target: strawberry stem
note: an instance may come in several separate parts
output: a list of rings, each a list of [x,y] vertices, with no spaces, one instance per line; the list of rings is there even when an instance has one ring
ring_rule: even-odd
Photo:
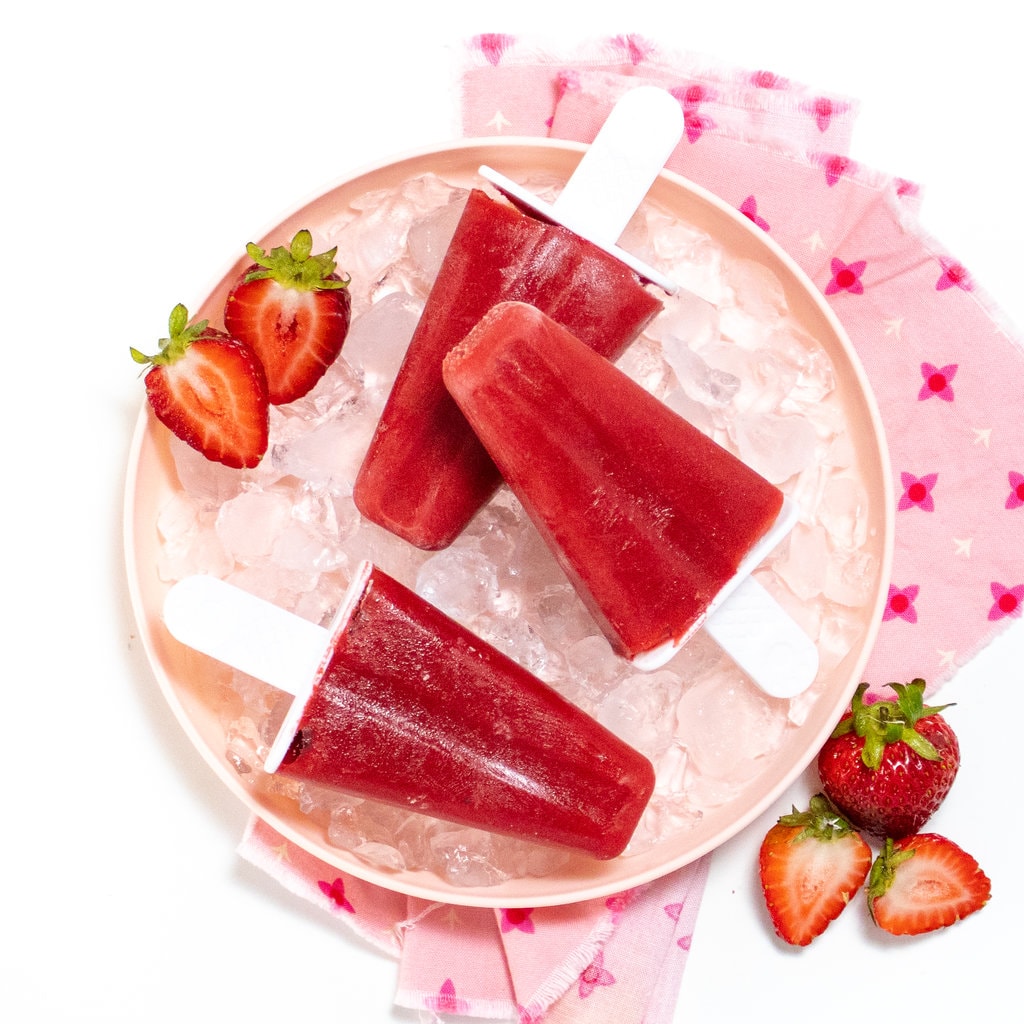
[[[797,838],[798,841],[811,838],[825,841],[841,838],[855,831],[849,821],[844,818],[824,794],[818,793],[810,799],[808,810],[800,812],[794,805],[790,813],[779,817],[779,824],[789,827],[801,827],[802,831]]]
[[[874,918],[873,906],[875,899],[879,898],[885,894],[892,885],[899,865],[914,856],[916,851],[912,848],[908,849],[894,850],[894,844],[892,838],[886,838],[884,846],[871,866],[866,887],[866,893],[869,909]]]
[[[188,326],[189,315],[186,307],[179,302],[172,310],[168,320],[168,337],[160,340],[158,352],[150,357],[131,346],[130,353],[135,362],[144,365],[169,365],[182,357],[190,344],[203,335],[209,324],[205,319]]]
[[[337,247],[315,256],[312,252],[312,234],[303,228],[295,234],[290,246],[276,246],[268,252],[251,242],[247,244],[246,251],[250,258],[260,269],[250,271],[245,278],[246,282],[267,279],[274,280],[282,286],[302,291],[333,290],[347,287],[350,282],[349,277],[340,278],[335,276]]]
[[[878,769],[887,745],[904,742],[925,760],[940,760],[941,756],[932,743],[915,729],[916,723],[923,718],[939,713],[952,705],[926,706],[924,700],[925,680],[918,678],[908,684],[896,683],[889,684],[896,694],[896,700],[877,701],[871,704],[865,703],[863,697],[868,687],[867,683],[860,683],[851,701],[851,714],[843,718],[831,735],[835,739],[852,731],[865,742],[860,756],[867,768]]]

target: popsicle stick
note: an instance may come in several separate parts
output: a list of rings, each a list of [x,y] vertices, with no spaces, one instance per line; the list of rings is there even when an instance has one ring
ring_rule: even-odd
[[[196,575],[178,582],[168,591],[163,608],[164,622],[173,637],[188,646],[293,695],[305,692],[316,675],[327,650],[329,639],[328,630],[212,576]]]
[[[630,90],[617,102],[552,207],[559,222],[601,245],[614,246],[686,130],[681,104],[666,90],[651,86],[640,86]]]
[[[738,583],[726,601],[705,621],[704,628],[708,633],[750,677],[761,690],[774,697],[789,698],[801,693],[813,682],[818,670],[818,654],[816,646],[760,583],[748,576]]]
[[[734,578],[713,601],[703,626],[708,633],[765,693],[777,697],[792,697],[802,692],[814,682],[818,668],[818,652],[815,644],[763,586],[749,575],[789,533],[798,521],[800,509],[788,496],[773,527],[750,552]]]
[[[641,277],[673,295],[679,287],[659,271],[617,246],[618,240],[682,136],[685,126],[681,106],[668,91],[652,86],[639,86],[627,92],[616,104],[556,200],[549,204],[501,173],[484,164],[478,172],[501,191],[542,218],[566,227],[625,263]]]

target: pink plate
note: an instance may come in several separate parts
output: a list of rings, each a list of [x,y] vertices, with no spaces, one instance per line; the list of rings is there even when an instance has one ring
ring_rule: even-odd
[[[789,728],[780,746],[766,758],[759,776],[734,799],[705,812],[698,825],[647,850],[606,862],[575,856],[562,870],[544,877],[519,879],[484,888],[456,888],[431,872],[384,872],[327,843],[322,828],[298,812],[293,803],[245,786],[226,759],[224,728],[214,708],[215,695],[223,688],[226,669],[176,643],[164,629],[160,612],[168,585],[157,576],[159,541],[156,526],[159,509],[179,486],[170,450],[170,435],[143,406],[131,450],[125,505],[125,538],[128,581],[142,639],[160,689],[194,745],[224,784],[243,802],[287,838],[339,870],[423,899],[475,906],[514,907],[557,905],[608,895],[656,878],[709,852],[741,830],[769,806],[809,764],[843,710],[861,677],[881,619],[892,555],[893,507],[888,459],[878,412],[862,369],[838,320],[805,275],[766,233],[712,195],[673,173],[664,172],[653,186],[649,198],[683,222],[705,230],[732,254],[761,262],[782,280],[792,316],[817,340],[832,361],[845,426],[866,493],[864,553],[874,567],[870,595],[860,614],[858,636],[847,656],[819,676],[800,724]],[[300,230],[336,222],[356,198],[371,190],[388,189],[425,174],[436,174],[455,185],[484,187],[476,172],[485,163],[523,181],[533,174],[565,180],[578,162],[585,147],[553,141],[502,139],[468,141],[410,155],[359,173],[289,216],[261,244],[279,244]],[[217,323],[229,286],[244,265],[244,258],[223,279],[196,314]]]

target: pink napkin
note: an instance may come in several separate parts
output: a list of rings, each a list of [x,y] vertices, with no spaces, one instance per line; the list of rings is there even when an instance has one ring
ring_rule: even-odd
[[[727,67],[632,36],[615,37],[557,55],[532,41],[496,34],[472,39],[463,76],[462,125],[466,136],[527,135],[590,141],[620,93],[642,82],[667,87],[684,107],[686,134],[667,166],[721,196],[784,246],[826,296],[854,342],[878,399],[890,449],[897,502],[896,550],[887,608],[865,676],[874,688],[923,675],[932,692],[1024,609],[1024,421],[1017,408],[1024,372],[1023,347],[979,283],[917,221],[921,190],[911,182],[858,164],[848,153],[856,102],[801,85],[774,73]],[[406,898],[337,872],[255,820],[239,851],[291,890],[317,903],[399,962],[396,1003],[436,1018],[466,1016],[501,1020],[665,1024],[672,1019],[706,875],[708,858],[636,891],[567,907],[529,910],[468,909]]]
[[[915,183],[858,164],[847,152],[856,102],[808,88],[769,71],[721,67],[632,35],[610,39],[558,60],[539,56],[533,43],[492,34],[474,39],[476,59],[464,78],[463,129],[466,135],[527,134],[590,142],[617,97],[640,81],[668,88],[683,106],[687,132],[666,166],[722,197],[766,231],[799,263],[831,303],[861,357],[880,407],[890,449],[897,500],[896,548],[888,608],[865,676],[874,688],[921,675],[933,691],[1024,609],[1024,419],[1018,411],[1024,356],[1021,341],[967,268],[925,231],[917,217],[921,191]]]
[[[606,1024],[610,1021],[662,1024],[672,1017],[707,873],[708,857],[648,885],[609,898],[560,907],[528,909],[494,909],[462,907],[403,896],[344,873],[292,844],[259,818],[252,819],[238,850],[244,858],[276,879],[289,891],[315,903],[385,953],[400,958],[395,1004],[429,1013],[428,1019],[451,1015],[533,1024],[540,1021]]]

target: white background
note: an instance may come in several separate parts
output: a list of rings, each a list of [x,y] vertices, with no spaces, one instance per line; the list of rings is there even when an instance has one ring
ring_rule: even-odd
[[[260,1021],[415,1022],[416,1014],[391,1008],[396,965],[235,857],[246,814],[200,761],[161,698],[135,636],[124,583],[120,519],[127,446],[143,394],[127,346],[147,347],[161,335],[173,302],[196,306],[245,241],[353,170],[401,151],[446,141],[456,134],[451,90],[464,38],[485,30],[578,40],[571,4],[522,0],[504,17],[477,3],[393,5],[178,2],[155,5],[101,2],[17,5],[0,30],[2,105],[2,436],[4,456],[4,813],[0,844],[0,1016],[18,1022]],[[1020,326],[1024,321],[1020,35],[1006,0],[698,3],[630,0],[627,19],[586,10],[586,34],[637,32],[738,65],[766,69],[862,100],[854,158],[926,184],[924,225],[953,251]],[[1017,1003],[1021,889],[1016,802],[1017,740],[1007,711],[1022,677],[1024,625],[1018,624],[948,685],[965,759],[954,793],[933,823],[978,855],[994,881],[994,900],[984,912],[948,931],[911,942],[887,942],[851,911],[805,952],[785,949],[770,935],[755,879],[759,837],[789,803],[805,801],[812,780],[803,779],[753,826],[716,853],[675,1020],[701,1024],[821,1014],[840,1022],[923,1009],[933,1021],[1011,1019]]]

